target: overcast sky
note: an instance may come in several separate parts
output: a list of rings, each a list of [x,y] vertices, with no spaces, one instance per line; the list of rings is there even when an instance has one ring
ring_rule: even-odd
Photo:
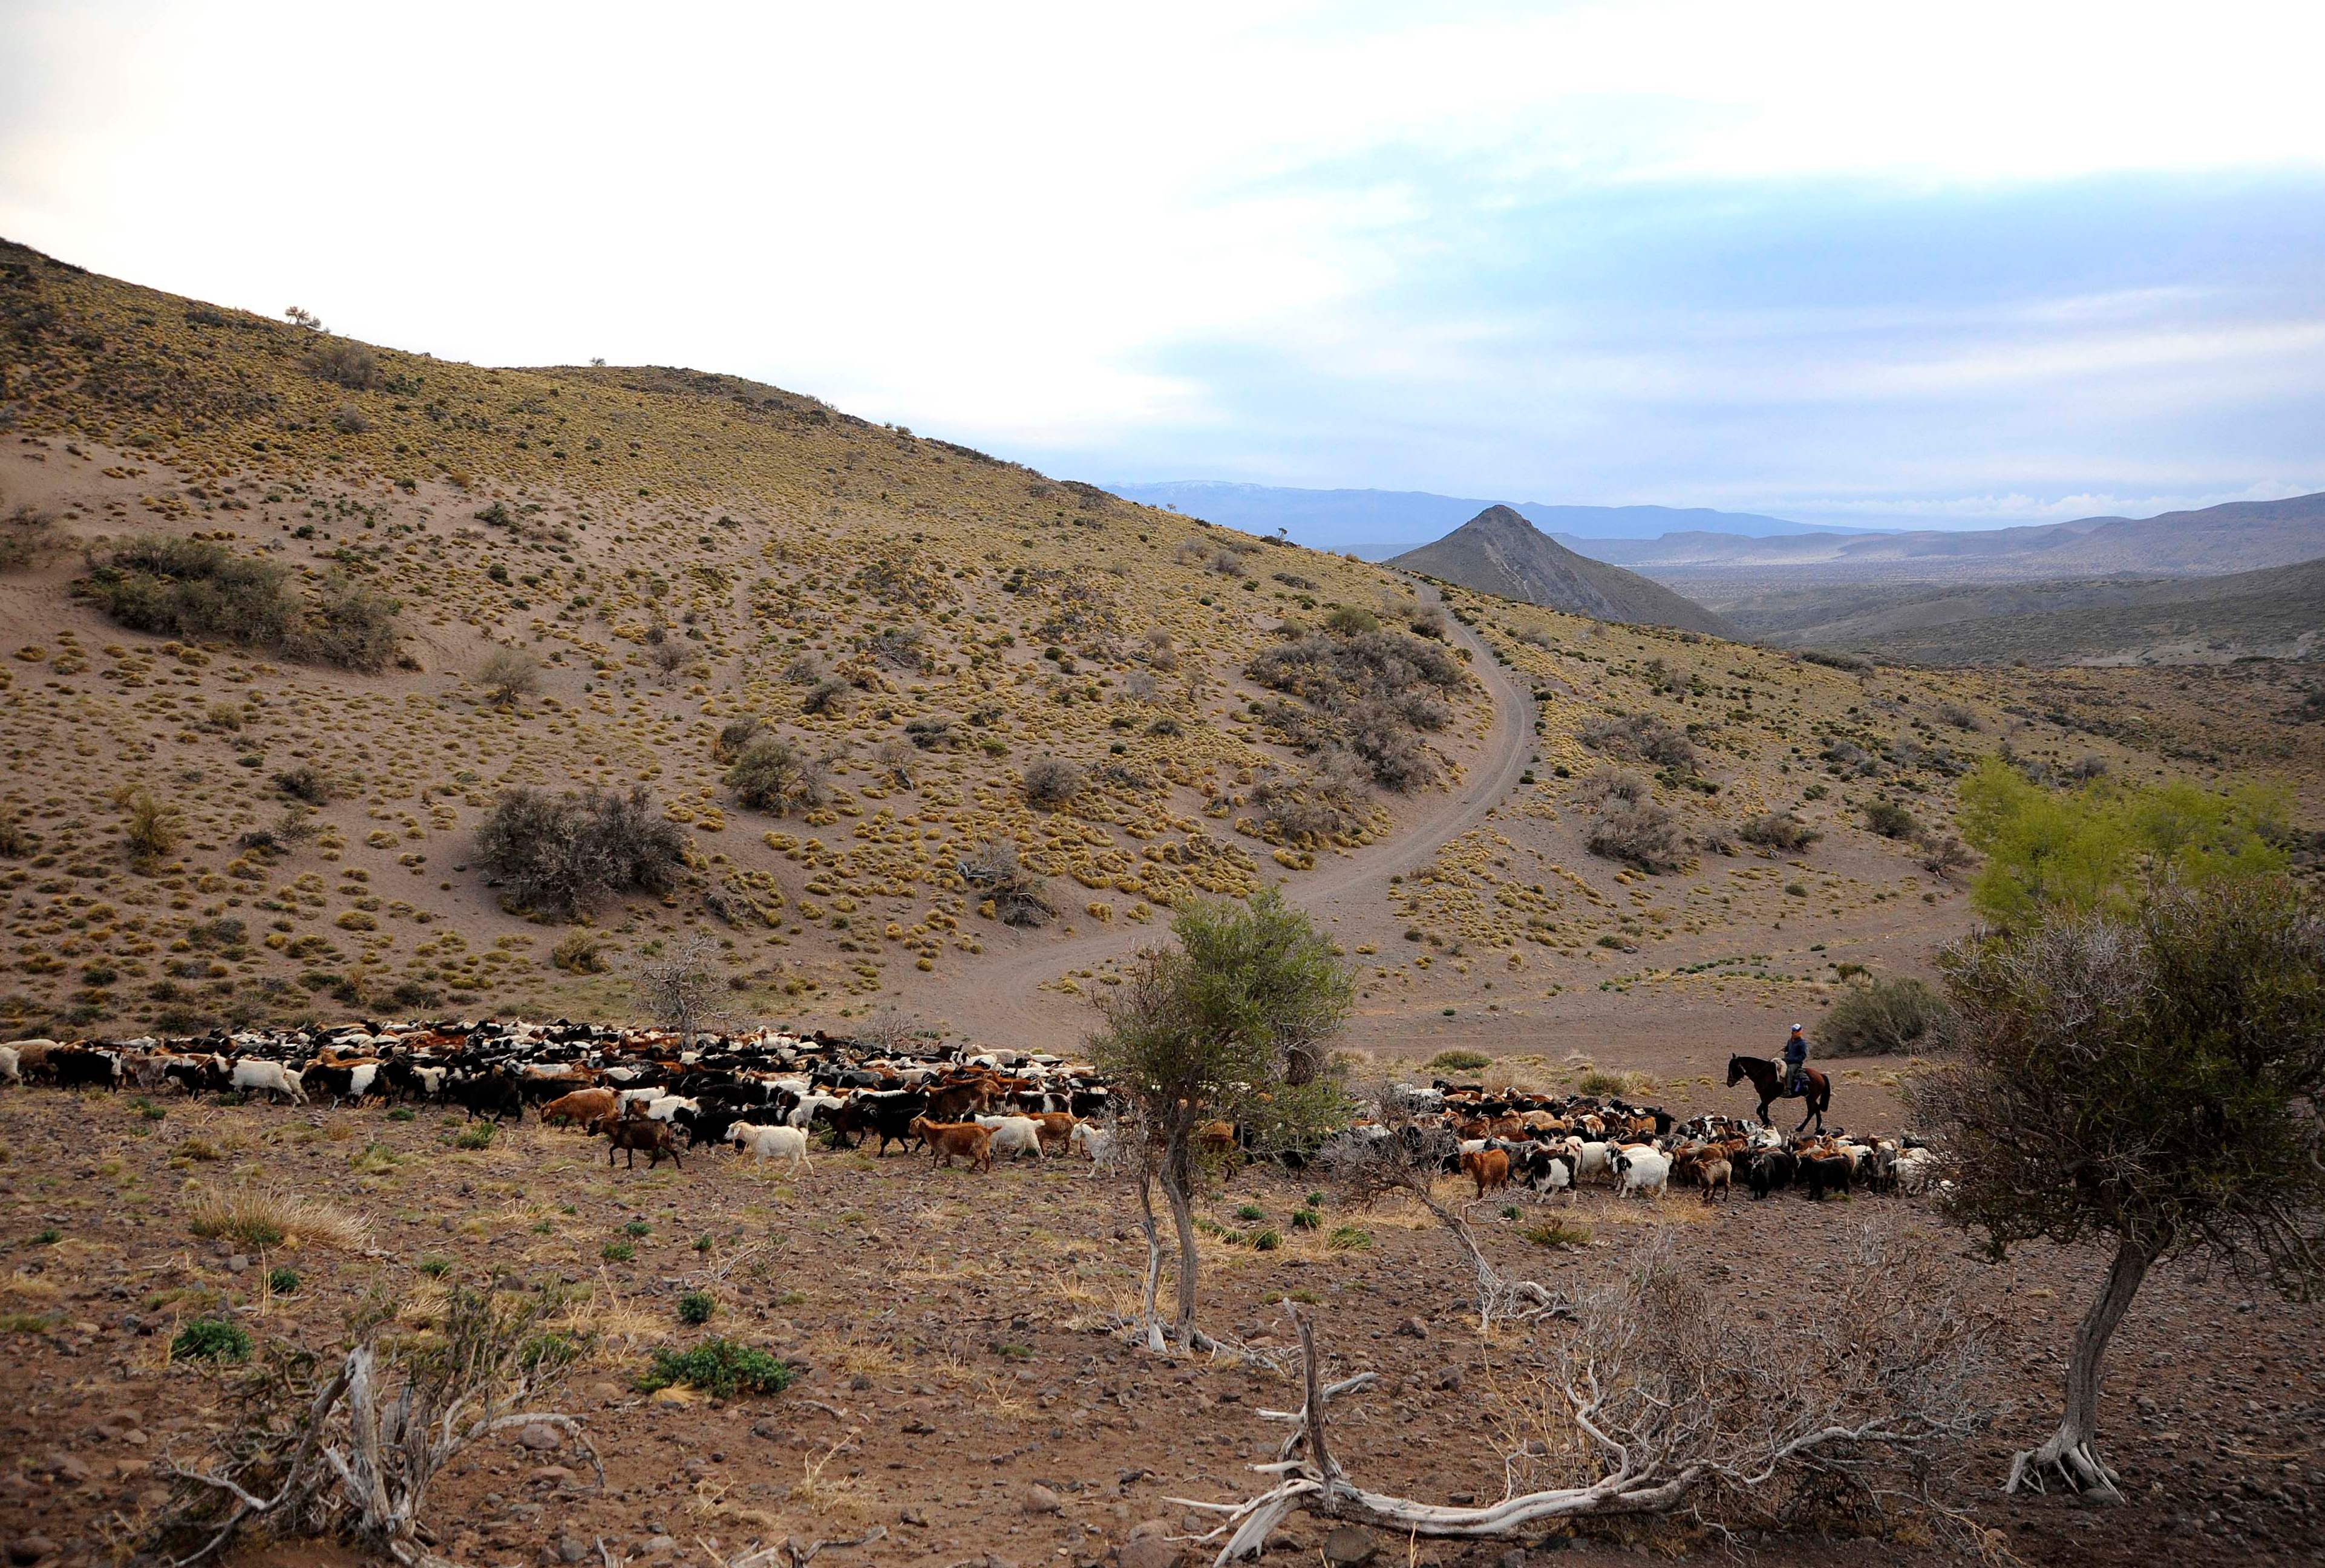
[[[1709,506],[1827,521],[2017,522],[2325,490],[2325,4],[2299,0],[1559,5],[214,5],[6,0],[0,4],[0,233],[97,271],[272,314],[296,302],[355,337],[483,363],[657,362],[738,372],[1076,478],[1415,488],[1544,502]]]

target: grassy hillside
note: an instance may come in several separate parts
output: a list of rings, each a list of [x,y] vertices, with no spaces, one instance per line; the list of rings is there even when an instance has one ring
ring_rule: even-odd
[[[1963,759],[2006,739],[2025,756],[2322,779],[2315,725],[2285,727],[2302,695],[2242,668],[2184,693],[2123,671],[2098,696],[2064,698],[2040,674],[1844,671],[1689,633],[1604,624],[1452,591],[1480,643],[1386,570],[1200,524],[755,383],[690,371],[594,366],[498,371],[366,346],[98,277],[9,246],[0,263],[0,900],[7,919],[0,1030],[181,1030],[255,1017],[500,1012],[626,1014],[632,966],[702,938],[739,1016],[841,1025],[891,1007],[931,1021],[1005,1002],[995,1036],[1070,1044],[1087,1025],[1078,1003],[1124,945],[1187,898],[1283,882],[1367,963],[1366,1037],[1404,1044],[1440,1028],[1531,1030],[1584,995],[1715,984],[1814,1004],[1858,946],[1913,962],[1964,918],[1916,847],[1866,827],[1867,801],[1897,796],[1940,835]],[[648,891],[588,901],[577,921],[526,908],[480,858],[479,830],[509,790],[652,792],[646,829],[676,830],[684,863]],[[1653,869],[1595,852],[1599,770],[1672,818]],[[1737,837],[1763,812],[1797,812],[1825,838],[1782,854]],[[992,869],[1014,856],[1052,915],[1016,925]],[[1540,696],[1534,734],[1493,691],[1510,673]]]

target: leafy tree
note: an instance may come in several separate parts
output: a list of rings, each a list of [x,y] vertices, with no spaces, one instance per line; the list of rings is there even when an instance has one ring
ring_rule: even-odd
[[[1964,838],[1988,858],[1971,890],[1976,905],[2005,923],[2031,920],[2046,909],[2125,914],[2135,900],[2140,882],[2169,877],[2187,886],[2272,875],[2283,870],[2285,855],[2275,844],[2284,810],[2282,793],[2256,785],[2218,793],[2186,782],[2139,787],[2098,777],[2070,792],[2043,788],[1998,757],[1988,757],[1961,783],[1959,820]]]
[[[1224,902],[1192,905],[1172,923],[1177,946],[1145,949],[1133,959],[1124,984],[1098,1001],[1104,1023],[1090,1045],[1128,1108],[1122,1129],[1133,1161],[1151,1250],[1157,1248],[1150,1193],[1159,1184],[1170,1206],[1179,1247],[1178,1291],[1172,1333],[1181,1349],[1199,1349],[1208,1342],[1196,1330],[1198,1264],[1191,1202],[1207,1173],[1232,1153],[1203,1135],[1220,1124],[1243,1127],[1261,1148],[1279,1148],[1313,1138],[1338,1118],[1342,1099],[1336,1083],[1319,1070],[1321,1044],[1340,1027],[1353,999],[1353,979],[1310,918],[1269,888],[1240,905]],[[1149,1340],[1160,1349],[1161,1327],[1150,1322]]]
[[[2153,1266],[2177,1254],[2200,1254],[2304,1299],[2325,1276],[2317,1218],[2325,1195],[2325,916],[2283,879],[2237,879],[2191,888],[2165,884],[2126,915],[2060,911],[2005,933],[1975,935],[1947,953],[1944,966],[1959,1017],[1959,1060],[1913,1082],[1910,1099],[1941,1137],[1953,1185],[1942,1202],[1951,1218],[1982,1234],[1994,1257],[2027,1240],[2114,1245],[2105,1287],[2082,1321],[2072,1347],[2061,1425],[2042,1445],[2015,1457],[2008,1487],[2041,1486],[2046,1474],[2107,1499],[2121,1495],[2095,1447],[2101,1364],[2108,1341]]]

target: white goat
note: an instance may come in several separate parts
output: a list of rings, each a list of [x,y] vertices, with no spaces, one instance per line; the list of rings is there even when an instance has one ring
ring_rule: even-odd
[[[307,1104],[302,1086],[302,1075],[276,1062],[259,1059],[245,1058],[236,1062],[230,1079],[231,1089],[245,1092],[264,1091],[271,1097],[279,1096],[295,1104]]]
[[[1635,1192],[1644,1196],[1665,1190],[1672,1165],[1668,1156],[1648,1145],[1619,1146],[1611,1155],[1610,1164],[1616,1175],[1618,1197]]]
[[[736,1146],[739,1157],[765,1161],[784,1160],[797,1172],[810,1171],[807,1134],[800,1128],[783,1126],[764,1126],[737,1121],[730,1126],[725,1138]]]
[[[974,1118],[977,1124],[992,1131],[992,1153],[996,1155],[1031,1153],[1038,1162],[1042,1158],[1038,1125],[1030,1118],[1015,1116],[991,1116],[980,1115]]]

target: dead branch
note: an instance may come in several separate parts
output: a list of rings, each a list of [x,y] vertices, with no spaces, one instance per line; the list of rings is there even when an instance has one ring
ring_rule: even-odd
[[[1866,1241],[1814,1323],[1781,1346],[1737,1341],[1666,1236],[1651,1242],[1627,1276],[1581,1303],[1574,1339],[1541,1367],[1526,1406],[1504,1430],[1526,1434],[1504,1458],[1512,1476],[1504,1499],[1486,1506],[1438,1506],[1368,1489],[1349,1478],[1330,1452],[1327,1424],[1332,1396],[1359,1381],[1323,1387],[1311,1322],[1295,1313],[1304,1362],[1305,1401],[1300,1413],[1264,1413],[1301,1427],[1275,1461],[1252,1468],[1276,1480],[1265,1491],[1235,1503],[1171,1499],[1223,1519],[1200,1540],[1221,1541],[1217,1564],[1257,1554],[1277,1524],[1296,1510],[1413,1536],[1506,1537],[1554,1520],[1707,1508],[1719,1494],[1748,1498],[1809,1470],[1863,1484],[1880,1463],[1925,1460],[1939,1447],[1961,1441],[1981,1422],[1972,1387],[1982,1366],[1983,1332],[1955,1311],[1922,1248],[1893,1251]]]

